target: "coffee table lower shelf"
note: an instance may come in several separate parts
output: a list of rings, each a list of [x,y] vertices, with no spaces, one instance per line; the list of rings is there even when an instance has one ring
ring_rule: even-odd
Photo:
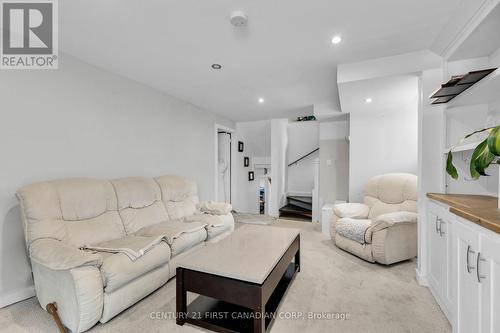
[[[188,305],[186,322],[212,330],[226,332],[253,332],[253,319],[254,313],[251,309],[240,306],[201,295]],[[296,270],[295,264],[291,263],[265,306],[265,325],[266,331],[274,319],[277,315],[276,311],[281,301],[294,277]]]

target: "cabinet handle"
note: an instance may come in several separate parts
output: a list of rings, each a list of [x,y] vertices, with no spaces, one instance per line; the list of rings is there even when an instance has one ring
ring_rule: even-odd
[[[439,233],[441,237],[446,233],[443,231],[442,230],[442,224],[446,223],[440,219],[439,228]]]
[[[476,267],[472,266],[469,265],[469,255],[470,253],[474,254],[475,252],[476,251],[472,251],[470,245],[467,246],[466,261],[466,265],[468,273],[471,273],[471,270],[476,269]]]
[[[480,274],[480,262],[484,262],[487,260],[482,258],[481,259],[481,254],[482,253],[478,252],[476,265],[477,269],[476,271],[477,275],[478,282],[481,283],[481,279],[486,279],[486,276]]]
[[[436,233],[440,233],[439,227],[440,223],[440,218],[436,216],[435,225]]]

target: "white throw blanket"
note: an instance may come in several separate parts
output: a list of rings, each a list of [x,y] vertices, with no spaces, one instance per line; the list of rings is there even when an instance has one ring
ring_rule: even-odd
[[[215,215],[224,215],[229,214],[232,210],[232,205],[224,202],[206,201],[198,204],[197,207],[201,212],[210,214]]]
[[[134,261],[141,257],[162,241],[166,240],[165,235],[161,235],[154,237],[146,237],[131,235],[122,238],[109,241],[105,242],[95,245],[86,245],[81,248],[83,250],[88,250],[100,252],[117,253],[122,253],[128,256],[130,260]]]
[[[367,219],[358,219],[346,218],[342,218],[337,221],[336,226],[336,231],[339,235],[357,242],[361,244],[366,244],[366,239],[365,237],[367,229],[371,226],[371,220]]]
[[[157,235],[162,235],[162,239],[164,239],[169,245],[173,244],[174,240],[184,233],[188,233],[195,232],[199,230],[204,229],[207,225],[206,223],[196,222],[183,222],[179,220],[173,220],[145,227],[137,231],[135,235],[139,236],[154,237]]]
[[[188,216],[184,217],[184,221],[188,223],[193,222],[200,222],[206,225],[206,227],[217,227],[222,226],[224,225],[223,221],[220,217],[216,215],[212,215],[207,213],[208,214],[200,214]]]

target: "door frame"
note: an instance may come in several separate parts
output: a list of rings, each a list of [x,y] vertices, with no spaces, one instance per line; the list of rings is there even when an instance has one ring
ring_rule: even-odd
[[[231,135],[230,169],[230,203],[232,203],[234,198],[233,198],[235,179],[233,170],[235,159],[236,154],[234,153],[235,145],[232,144],[234,140],[236,131],[233,129],[226,126],[222,125],[216,123],[214,127],[214,157],[215,155],[214,164],[214,195],[215,201],[219,201],[218,194],[219,176],[218,173],[218,132],[226,132]]]

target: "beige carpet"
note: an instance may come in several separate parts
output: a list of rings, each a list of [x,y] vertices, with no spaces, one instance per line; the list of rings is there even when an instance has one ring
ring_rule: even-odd
[[[265,225],[269,225],[275,222],[276,222],[277,219],[273,217],[266,215],[259,214],[243,213],[233,213],[234,218],[236,223],[254,224]]]
[[[300,313],[307,316],[310,311],[317,314],[344,313],[350,317],[346,320],[324,319],[313,320],[297,319],[277,319],[272,327],[271,332],[364,332],[451,332],[451,327],[428,290],[415,282],[415,261],[405,262],[388,267],[368,263],[338,249],[318,231],[318,224],[280,220],[272,225],[283,227],[295,227],[301,229],[302,269],[293,282],[280,308],[282,314]],[[151,314],[160,311],[175,311],[175,281],[171,280],[166,285],[104,325],[100,324],[94,327],[90,332],[201,332],[198,328],[187,325],[181,327],[176,325],[174,319],[151,319]],[[34,297],[0,310],[0,331],[13,333],[22,332],[55,332],[56,330],[50,316],[41,309]]]

